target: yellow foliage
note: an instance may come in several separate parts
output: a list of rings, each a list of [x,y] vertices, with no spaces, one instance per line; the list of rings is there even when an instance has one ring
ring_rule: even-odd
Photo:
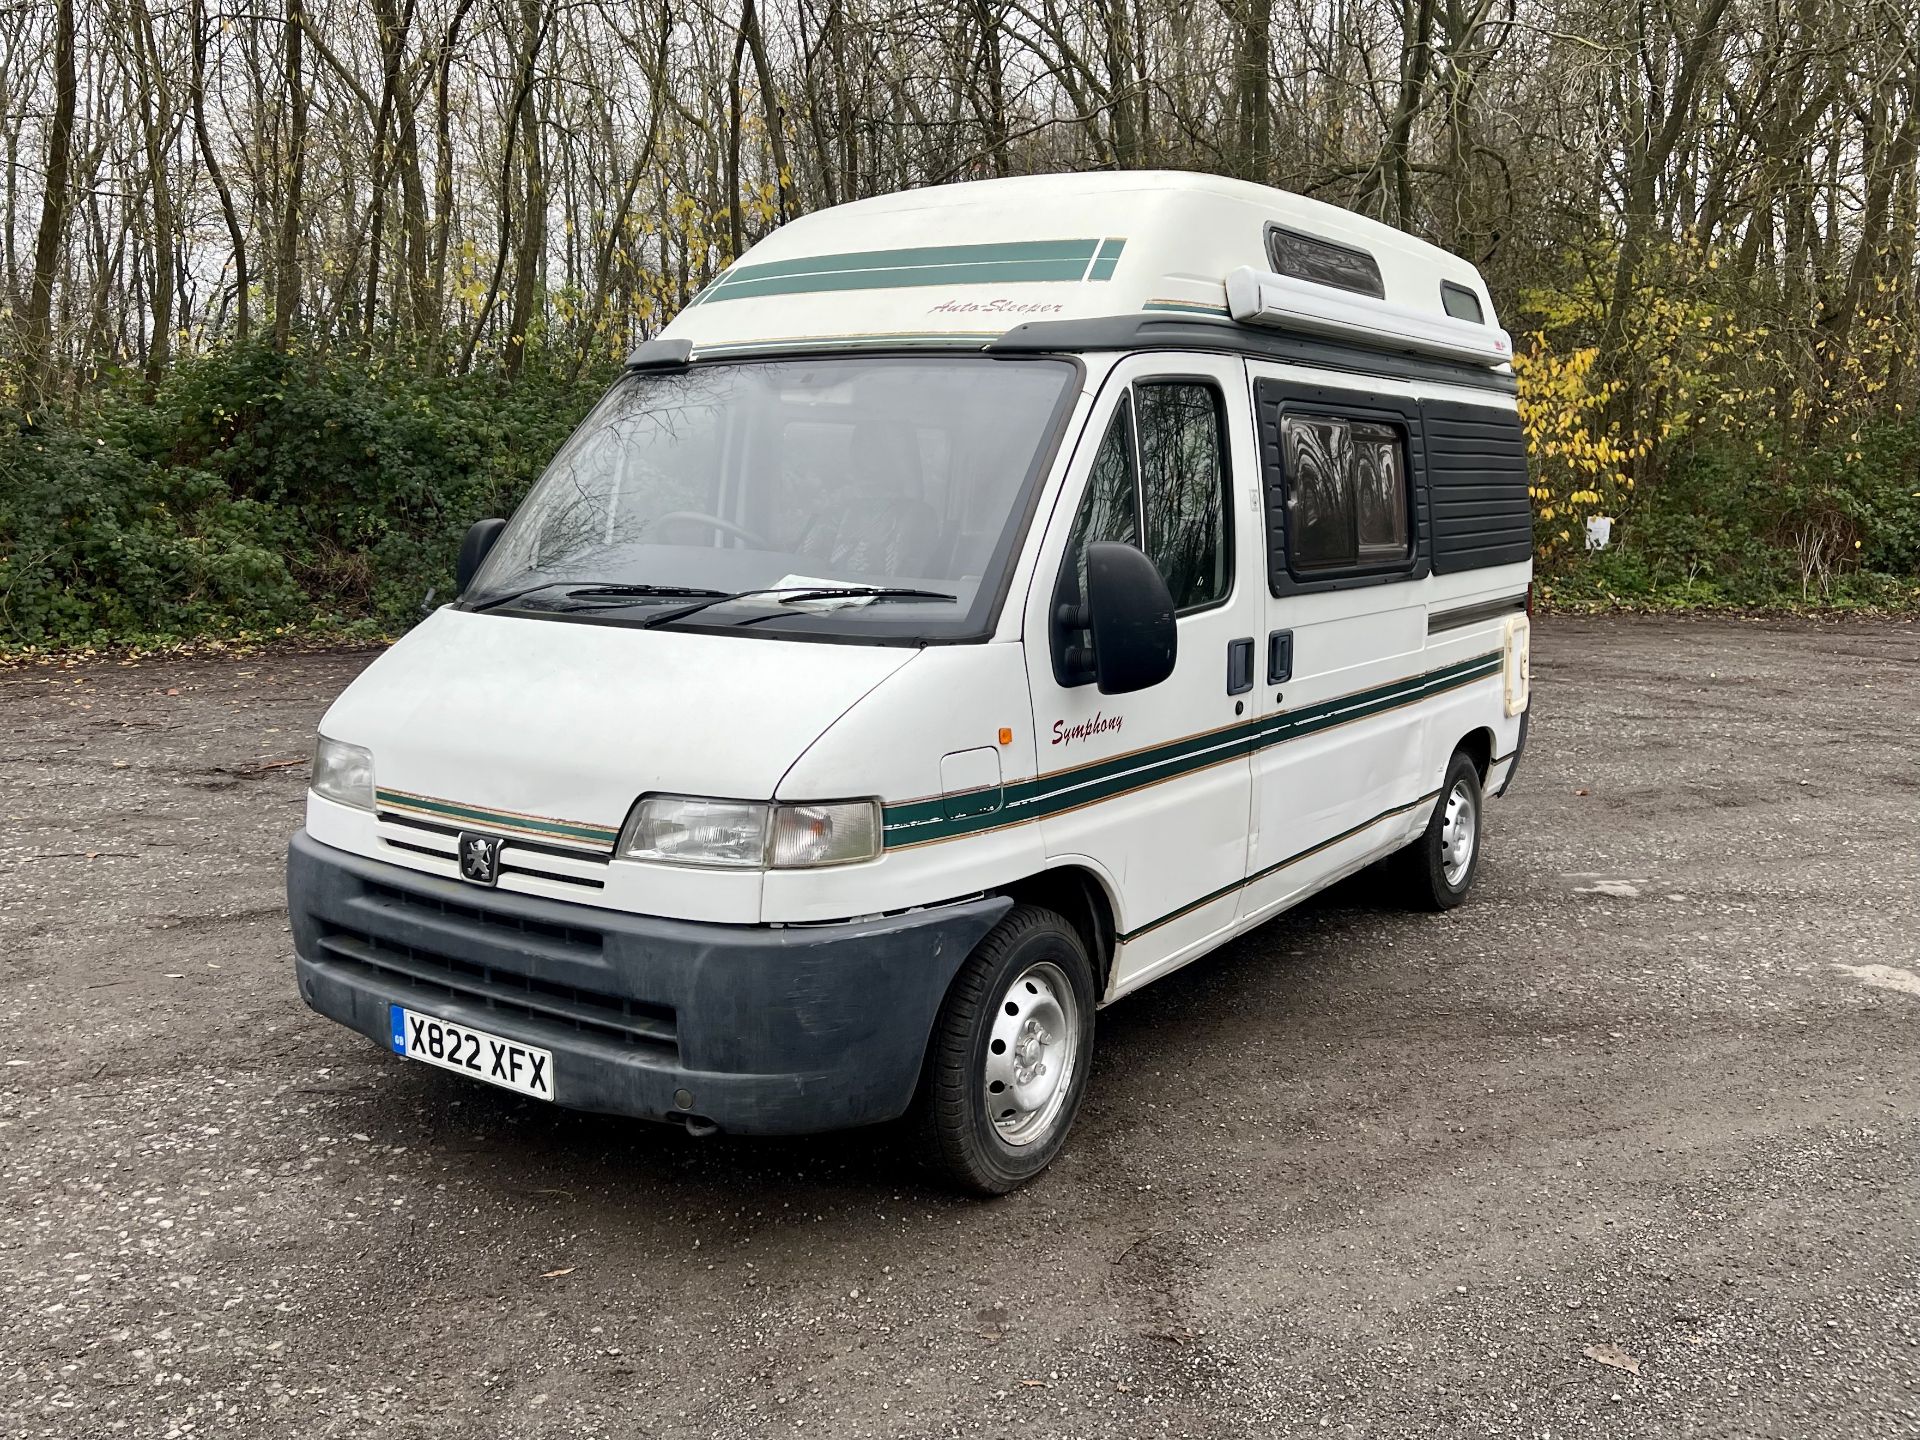
[[[1658,474],[1676,445],[1692,436],[1716,432],[1752,445],[1763,458],[1782,417],[1776,413],[1779,345],[1752,316],[1751,307],[1729,298],[1721,269],[1724,257],[1689,240],[1661,248],[1648,259],[1625,316],[1615,317],[1628,339],[1607,356],[1590,340],[1609,331],[1609,256],[1581,271],[1568,270],[1564,287],[1525,291],[1521,308],[1535,324],[1524,351],[1514,358],[1521,415],[1531,445],[1538,554],[1550,562],[1564,543],[1583,544],[1585,518],[1629,512],[1637,473]],[[1580,528],[1546,523],[1580,520]]]
[[[1584,522],[1587,515],[1607,513],[1613,500],[1633,485],[1627,467],[1652,449],[1652,436],[1624,435],[1605,412],[1625,382],[1602,382],[1594,371],[1599,350],[1592,346],[1557,353],[1544,333],[1536,332],[1527,350],[1516,353],[1514,360],[1520,418],[1528,440],[1532,467],[1530,489],[1539,522],[1570,516]],[[1536,544],[1544,560],[1568,541],[1571,529],[1537,528]]]

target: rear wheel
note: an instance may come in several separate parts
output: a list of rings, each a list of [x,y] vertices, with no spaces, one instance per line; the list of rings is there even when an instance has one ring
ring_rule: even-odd
[[[1085,1090],[1093,1046],[1095,1001],[1092,971],[1081,937],[1063,917],[1045,908],[1023,905],[1013,909],[976,949],[950,987],[935,1026],[914,1119],[932,1167],[956,1185],[981,1194],[1005,1194],[1044,1169],[1062,1147]]]
[[[1422,835],[1395,858],[1399,888],[1410,904],[1417,908],[1439,911],[1453,908],[1464,901],[1477,870],[1482,838],[1483,779],[1473,760],[1463,751],[1456,751],[1450,760],[1430,823]]]

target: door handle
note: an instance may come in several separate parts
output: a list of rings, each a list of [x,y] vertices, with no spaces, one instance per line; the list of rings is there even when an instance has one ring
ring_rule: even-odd
[[[1250,637],[1231,640],[1228,647],[1227,690],[1228,695],[1241,695],[1250,691],[1254,684],[1254,640]]]
[[[1293,638],[1290,629],[1270,632],[1268,639],[1268,653],[1267,684],[1276,685],[1290,681],[1293,656]]]

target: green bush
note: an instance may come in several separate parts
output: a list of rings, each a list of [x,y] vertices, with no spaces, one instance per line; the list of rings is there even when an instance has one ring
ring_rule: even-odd
[[[369,361],[337,353],[283,355],[253,344],[229,347],[180,366],[150,399],[109,385],[86,410],[27,427],[16,417],[0,417],[0,646],[72,644],[358,622],[392,633],[410,623],[430,585],[448,595],[460,536],[474,519],[508,512],[609,378],[603,370],[577,379],[535,363],[510,387],[489,375],[436,377],[392,360]]]
[[[429,586],[448,597],[459,540],[474,519],[507,513],[611,376],[605,369],[578,377],[537,350],[511,386],[490,373],[448,378],[399,359],[332,352],[282,354],[261,345],[230,346],[181,364],[151,396],[128,381],[109,381],[79,410],[32,425],[0,414],[0,649],[184,638],[291,627],[399,632],[412,622]],[[1658,482],[1644,485],[1617,519],[1614,547],[1593,556],[1574,551],[1541,576],[1549,600],[1570,603],[1761,607],[1804,604],[1914,606],[1920,597],[1920,424],[1887,421],[1814,445],[1716,438],[1668,457]]]
[[[1597,554],[1572,554],[1544,578],[1551,597],[1562,602],[1758,608],[1815,604],[1912,607],[1920,592],[1920,425],[1881,423],[1845,437],[1791,451],[1779,436],[1746,452],[1721,439],[1674,455],[1659,483],[1646,487],[1616,521],[1612,547]]]

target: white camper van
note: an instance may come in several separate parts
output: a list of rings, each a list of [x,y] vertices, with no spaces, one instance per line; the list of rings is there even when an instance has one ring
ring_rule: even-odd
[[[1483,801],[1509,784],[1527,734],[1530,513],[1508,340],[1473,265],[1352,213],[1255,185],[1187,174],[1130,173],[984,181],[861,201],[796,220],[748,251],[635,355],[510,521],[475,525],[461,552],[459,593],[370,666],[327,711],[288,879],[299,988],[309,1005],[409,1057],[559,1104],[742,1133],[805,1133],[911,1117],[931,1156],[961,1186],[1000,1193],[1036,1174],[1061,1148],[1090,1076],[1096,1012],[1373,861],[1420,907],[1459,904],[1480,860]]]

